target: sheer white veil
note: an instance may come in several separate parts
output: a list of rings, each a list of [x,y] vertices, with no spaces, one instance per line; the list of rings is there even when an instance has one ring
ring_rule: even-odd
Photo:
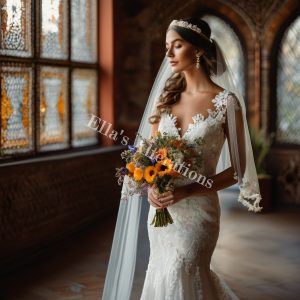
[[[122,187],[121,199],[117,219],[102,297],[102,300],[139,299],[139,294],[143,285],[147,263],[143,258],[149,251],[149,242],[147,234],[147,217],[149,206],[146,195],[131,193],[127,180],[126,175]],[[238,200],[251,211],[258,212],[262,209],[259,205],[261,199],[249,132],[247,123],[245,102],[242,93],[234,83],[232,73],[225,54],[212,31],[211,38],[216,45],[217,61],[217,74],[222,74],[211,78],[215,83],[230,92],[226,102],[227,106],[226,112],[227,132],[227,138],[224,144],[217,167],[217,173],[221,172],[232,165],[235,171],[235,175],[240,189]],[[148,100],[138,132],[143,138],[149,138],[151,134],[151,125],[148,121],[149,116],[153,114],[156,104],[165,84],[166,80],[170,77],[172,73],[170,65],[165,57],[161,65],[149,96]],[[142,142],[137,134],[134,144],[136,146]],[[226,69],[223,73],[218,71]]]

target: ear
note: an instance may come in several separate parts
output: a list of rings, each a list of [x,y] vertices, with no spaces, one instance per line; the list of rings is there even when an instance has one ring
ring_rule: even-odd
[[[202,55],[205,51],[202,49],[195,49],[195,54],[197,54],[195,55],[200,54],[201,57]]]

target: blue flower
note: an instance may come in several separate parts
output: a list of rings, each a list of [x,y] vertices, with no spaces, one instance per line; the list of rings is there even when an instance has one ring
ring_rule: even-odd
[[[156,162],[156,158],[152,157],[153,158],[150,158],[152,165],[155,165],[157,161]]]
[[[128,145],[129,150],[133,153],[135,153],[137,149],[138,148],[134,146]]]

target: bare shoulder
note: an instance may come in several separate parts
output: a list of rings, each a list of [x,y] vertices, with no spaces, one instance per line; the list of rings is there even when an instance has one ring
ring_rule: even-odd
[[[227,103],[232,103],[233,107],[234,105],[235,110],[240,110],[241,108],[241,104],[238,98],[235,93],[234,93],[230,91],[229,92],[227,98]]]

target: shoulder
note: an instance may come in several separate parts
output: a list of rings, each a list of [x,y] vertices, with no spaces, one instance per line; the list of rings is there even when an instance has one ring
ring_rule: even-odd
[[[233,105],[235,109],[235,110],[239,110],[241,109],[241,105],[239,99],[234,92],[232,92],[228,90],[226,90],[225,97],[226,95],[225,100],[227,101],[225,101],[227,108],[229,105]]]

